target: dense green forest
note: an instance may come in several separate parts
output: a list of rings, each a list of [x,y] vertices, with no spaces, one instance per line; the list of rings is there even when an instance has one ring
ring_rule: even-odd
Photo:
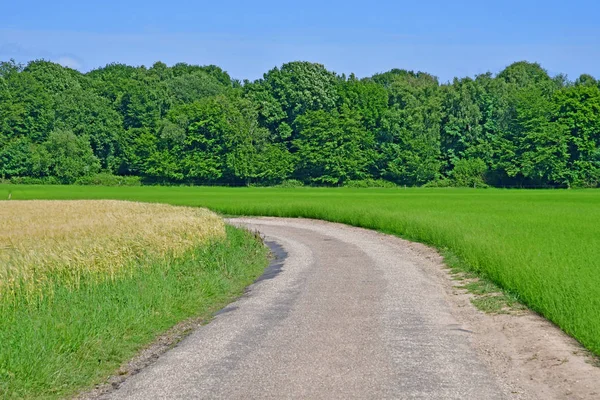
[[[586,74],[571,82],[562,75],[552,77],[538,64],[517,61],[495,76],[490,73],[442,84],[431,74],[396,69],[364,79],[331,73],[318,63],[294,62],[273,69],[254,82],[234,80],[218,66],[195,66],[182,63],[169,67],[159,61],[150,68],[113,64],[84,74],[48,61],[34,61],[24,66],[11,61],[0,63],[0,179],[13,182],[80,183],[117,181],[174,184],[272,185],[276,184],[349,185],[394,183],[401,185],[545,187],[598,187],[600,183],[600,82]]]

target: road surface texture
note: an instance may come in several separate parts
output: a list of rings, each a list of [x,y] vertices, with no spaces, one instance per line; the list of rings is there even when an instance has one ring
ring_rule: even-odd
[[[199,328],[175,347],[159,357],[156,362],[128,379],[118,389],[100,396],[111,399],[289,399],[480,399],[594,398],[598,373],[579,356],[574,374],[585,373],[592,374],[577,381],[568,373],[555,378],[542,363],[555,356],[557,351],[572,354],[578,347],[563,337],[550,351],[541,344],[561,334],[535,315],[498,320],[474,310],[462,292],[458,293],[440,265],[440,256],[427,247],[367,230],[319,221],[269,218],[231,219],[233,224],[259,231],[278,256],[264,276],[252,286],[244,296],[217,314],[212,322]],[[531,329],[532,324],[541,324],[533,336],[520,331]],[[525,326],[510,324],[511,319],[524,320]],[[516,340],[509,335],[519,330]],[[542,348],[534,354],[536,344]]]

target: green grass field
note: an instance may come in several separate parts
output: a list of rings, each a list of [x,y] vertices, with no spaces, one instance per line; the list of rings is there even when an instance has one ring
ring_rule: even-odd
[[[595,353],[600,355],[600,190],[573,190],[551,191],[443,189],[335,189],[301,188],[297,189],[194,187],[146,187],[122,188],[59,186],[0,186],[0,197],[7,198],[10,191],[13,199],[123,199],[207,207],[225,214],[316,218],[375,229],[432,245],[440,249],[447,249],[477,271],[518,296],[520,300],[555,323]]]

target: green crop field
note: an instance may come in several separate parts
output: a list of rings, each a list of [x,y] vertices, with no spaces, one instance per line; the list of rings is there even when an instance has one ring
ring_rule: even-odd
[[[299,188],[295,189],[198,187],[142,187],[120,188],[71,186],[1,186],[0,196],[7,198],[10,192],[13,199],[123,199],[206,207],[225,214],[315,218],[375,229],[432,245],[440,249],[447,249],[477,271],[518,296],[520,300],[555,323],[595,353],[600,354],[600,234],[600,190],[542,190],[536,191],[514,190],[428,189],[340,189]]]

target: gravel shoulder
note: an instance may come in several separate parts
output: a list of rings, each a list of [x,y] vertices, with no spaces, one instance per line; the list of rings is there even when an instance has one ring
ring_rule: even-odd
[[[285,259],[276,260],[265,276],[249,288],[247,294],[217,314],[212,322],[195,330],[175,347],[158,357],[155,362],[98,397],[116,399],[187,398],[236,399],[267,398],[291,398],[510,399],[592,399],[600,397],[600,369],[591,365],[585,351],[573,340],[547,321],[528,311],[519,315],[487,315],[475,309],[470,302],[470,296],[451,279],[436,251],[425,246],[368,230],[315,220],[268,218],[236,218],[228,222],[258,231],[269,241],[281,246],[280,253]]]

